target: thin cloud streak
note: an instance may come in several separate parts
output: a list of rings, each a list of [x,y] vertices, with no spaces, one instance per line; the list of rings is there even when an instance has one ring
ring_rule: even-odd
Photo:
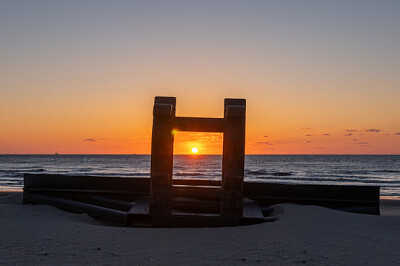
[[[369,129],[365,130],[365,132],[369,132],[378,133],[382,131],[379,129]]]

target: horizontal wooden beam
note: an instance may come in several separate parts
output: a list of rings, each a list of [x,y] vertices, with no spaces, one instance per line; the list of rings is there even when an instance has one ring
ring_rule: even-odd
[[[379,202],[380,190],[379,186],[326,185],[304,184],[284,184],[261,182],[253,182],[245,181],[243,195],[254,200],[262,207],[269,206],[280,203],[291,203],[322,206],[335,209],[341,209],[353,211],[350,207],[357,206],[370,206],[372,211],[367,212],[373,214],[379,214]],[[73,194],[97,195],[102,196],[125,200],[131,200],[138,197],[149,195],[150,182],[150,178],[90,176],[71,176],[40,174],[24,174],[24,191],[57,195],[64,193]],[[218,188],[222,183],[218,180],[196,179],[174,179],[172,185],[201,186],[214,186]]]
[[[172,208],[175,210],[183,211],[191,213],[201,213],[216,214],[220,213],[220,201],[211,201],[197,200],[192,198],[180,197],[174,197],[172,200]]]
[[[221,199],[221,187],[211,186],[203,186],[183,185],[173,185],[172,188],[172,193],[174,197],[180,197],[195,198],[195,199],[216,201]]]
[[[185,131],[208,132],[219,132],[223,133],[224,129],[224,119],[222,118],[208,118],[188,117],[175,117],[173,121],[173,129],[179,131]]]

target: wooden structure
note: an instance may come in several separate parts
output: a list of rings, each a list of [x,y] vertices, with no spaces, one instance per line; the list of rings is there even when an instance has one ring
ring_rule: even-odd
[[[307,205],[317,205],[330,208],[360,213],[379,214],[379,186],[308,185],[244,182],[244,159],[246,103],[244,99],[225,99],[224,118],[192,118],[175,116],[176,100],[172,97],[156,97],[154,102],[151,168],[151,178],[106,177],[102,176],[71,176],[40,174],[24,174],[24,203],[50,204],[69,211],[85,213],[95,217],[129,226],[179,227],[232,226],[257,223],[274,220],[274,217],[266,217],[271,210],[269,206],[280,203],[291,203]],[[173,144],[175,131],[220,132],[224,134],[223,144],[222,180],[193,179],[173,180]]]
[[[195,206],[204,205],[203,211],[207,213],[211,210],[219,216],[212,218],[213,221],[219,219],[230,225],[236,225],[243,212],[244,153],[245,145],[245,125],[246,103],[245,99],[225,99],[224,110],[224,118],[205,118],[175,117],[176,101],[175,97],[156,97],[154,102],[151,160],[150,201],[150,212],[156,224],[162,224],[177,217],[189,217],[187,214],[183,216],[172,211],[176,205],[184,206],[189,211],[196,210]],[[221,186],[203,186],[173,185],[173,144],[175,131],[218,132],[223,133],[223,156]],[[209,216],[201,215],[204,219]],[[197,214],[197,219],[201,214]]]
[[[379,186],[328,185],[304,184],[283,184],[263,182],[258,182],[244,181],[243,197],[256,201],[262,208],[281,203],[293,203],[303,205],[316,205],[329,208],[359,213],[379,214],[379,200],[380,190]],[[126,206],[132,206],[139,198],[148,198],[150,193],[150,178],[126,177],[90,176],[74,176],[43,174],[24,174],[24,193],[25,201],[30,202],[31,195],[47,195],[61,197],[65,197],[74,200],[79,200],[86,197],[103,197],[118,201],[124,202]],[[172,182],[177,186],[189,186],[220,187],[222,181],[199,179],[177,179]],[[204,199],[203,194],[192,194],[199,199]],[[105,206],[103,203],[99,206]]]

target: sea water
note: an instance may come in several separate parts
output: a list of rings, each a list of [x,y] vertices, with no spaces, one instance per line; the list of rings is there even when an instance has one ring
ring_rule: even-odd
[[[283,183],[288,184],[324,184],[347,185],[362,185],[381,186],[381,196],[389,196],[400,197],[400,155],[246,155],[245,160],[245,180],[249,181]],[[0,155],[0,190],[17,190],[23,188],[23,173],[38,173],[72,175],[110,176],[135,177],[150,177],[150,155]],[[202,179],[206,178],[216,180],[221,179],[222,155],[174,155],[174,178],[191,178]]]

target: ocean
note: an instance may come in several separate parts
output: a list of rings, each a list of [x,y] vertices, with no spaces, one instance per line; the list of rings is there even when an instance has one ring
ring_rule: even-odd
[[[400,197],[400,155],[246,155],[245,160],[245,180],[249,181],[283,183],[288,184],[326,184],[349,185],[373,185],[381,186],[381,196]],[[72,175],[112,176],[135,177],[150,177],[150,155],[0,155],[0,190],[18,190],[23,188],[23,173],[38,173]],[[174,178],[207,178],[216,180],[221,178],[222,155],[174,155]]]

